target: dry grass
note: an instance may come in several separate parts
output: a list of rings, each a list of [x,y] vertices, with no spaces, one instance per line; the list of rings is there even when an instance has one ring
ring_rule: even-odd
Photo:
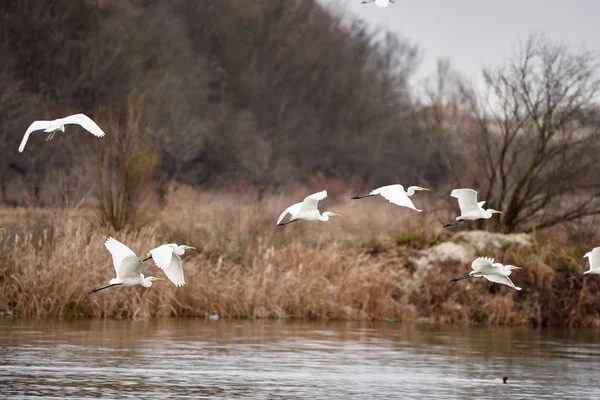
[[[527,269],[512,275],[514,282],[524,289],[520,292],[479,279],[450,285],[447,280],[469,270],[469,264],[446,261],[419,271],[412,259],[414,255],[451,238],[453,234],[440,227],[446,217],[400,209],[379,198],[351,201],[347,197],[329,198],[321,203],[321,209],[338,212],[343,215],[326,223],[299,223],[277,228],[274,223],[281,210],[304,196],[305,192],[290,196],[266,196],[258,203],[253,195],[199,193],[184,187],[172,195],[170,203],[151,224],[137,231],[114,232],[97,224],[92,210],[0,210],[0,220],[6,231],[0,234],[0,311],[11,311],[17,316],[31,318],[48,316],[81,317],[139,318],[167,316],[203,317],[216,312],[223,317],[245,318],[251,315],[263,318],[345,319],[378,319],[397,318],[402,321],[412,321],[422,317],[442,323],[473,323],[600,326],[600,305],[595,294],[599,286],[594,276],[582,283],[567,283],[566,278],[587,266],[582,256],[597,237],[579,229],[575,232],[563,229],[537,235],[538,244],[531,246],[504,246],[486,249],[485,254]],[[110,257],[102,243],[111,234],[141,255],[161,243],[175,242],[196,246],[200,251],[183,256],[187,286],[177,288],[168,282],[156,282],[152,288],[115,288],[87,296],[87,290],[105,284],[114,274]],[[165,276],[150,260],[143,269],[146,275]],[[415,202],[427,209],[427,197],[417,195]]]

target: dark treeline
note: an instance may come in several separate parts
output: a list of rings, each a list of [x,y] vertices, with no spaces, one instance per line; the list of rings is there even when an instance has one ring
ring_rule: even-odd
[[[133,112],[143,127],[143,140],[151,141],[161,155],[159,178],[220,189],[240,184],[244,187],[277,188],[287,183],[306,183],[317,177],[343,180],[354,187],[399,181],[436,181],[444,175],[440,165],[431,162],[436,154],[423,138],[414,120],[413,103],[408,83],[417,66],[417,47],[391,33],[379,38],[360,21],[346,22],[312,0],[127,1],[113,0],[16,0],[0,2],[1,26],[0,63],[0,200],[11,200],[11,187],[29,202],[43,204],[53,196],[69,197],[69,193],[91,187],[94,177],[85,165],[102,144],[74,128],[45,145],[42,134],[33,135],[23,154],[15,152],[27,126],[35,119],[52,119],[82,111],[96,120],[110,136],[112,127],[128,127]],[[64,188],[58,195],[48,188]]]

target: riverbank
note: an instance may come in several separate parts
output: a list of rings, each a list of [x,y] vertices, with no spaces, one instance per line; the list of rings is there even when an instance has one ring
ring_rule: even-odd
[[[328,320],[376,320],[423,321],[460,324],[600,326],[600,303],[597,296],[599,284],[593,276],[577,282],[566,282],[569,275],[582,273],[589,266],[582,256],[594,246],[595,235],[580,228],[576,233],[563,228],[530,235],[505,235],[479,231],[461,232],[444,229],[441,222],[450,214],[428,213],[426,196],[415,196],[415,202],[427,210],[419,213],[394,206],[379,198],[352,201],[332,196],[320,203],[320,209],[341,213],[342,217],[325,222],[302,222],[279,228],[274,224],[282,210],[302,198],[272,195],[259,201],[250,196],[199,193],[188,191],[177,195],[164,210],[148,218],[149,224],[138,231],[116,232],[98,226],[92,210],[0,209],[0,223],[6,230],[0,234],[0,313],[22,318],[52,317],[93,318],[205,317],[216,312],[223,318],[282,318]],[[198,252],[187,252],[183,259],[186,285],[178,289],[168,281],[155,283],[152,288],[135,287],[111,289],[87,296],[89,290],[106,284],[115,275],[111,259],[103,244],[107,236],[113,236],[141,255],[160,244],[173,242],[198,247]],[[448,279],[469,272],[472,259],[479,256],[494,257],[500,262],[521,266],[524,270],[512,272],[511,278],[522,291],[476,279],[449,284]],[[144,275],[164,277],[163,272],[150,261],[144,265]]]

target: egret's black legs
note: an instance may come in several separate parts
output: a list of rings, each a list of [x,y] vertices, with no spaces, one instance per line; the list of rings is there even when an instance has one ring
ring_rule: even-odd
[[[152,256],[148,256],[147,258],[141,260],[143,261],[141,262],[145,262],[152,258]]]
[[[449,283],[454,282],[465,279],[472,277],[470,274],[466,274],[466,275],[458,277],[455,277],[450,280]]]
[[[293,219],[295,220],[291,220],[287,222],[282,222],[278,224],[277,225],[277,226],[281,226],[289,224],[295,222],[299,221],[299,219]]]
[[[368,197],[375,196],[374,194],[370,194],[368,195],[362,195],[364,196],[357,195],[353,197],[350,198],[352,199],[360,199]]]
[[[455,220],[451,222],[444,225],[444,227],[449,227],[460,222],[462,222],[465,220]]]
[[[89,292],[88,291],[88,295],[96,292],[102,290],[115,286],[122,285],[121,283],[116,283],[118,284],[111,284],[100,288],[94,289]]]

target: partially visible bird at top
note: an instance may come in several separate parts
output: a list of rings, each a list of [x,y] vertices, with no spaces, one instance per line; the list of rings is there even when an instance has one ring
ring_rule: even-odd
[[[115,286],[131,286],[140,285],[146,287],[151,287],[153,282],[163,280],[163,278],[151,277],[145,277],[141,273],[143,262],[130,248],[110,236],[105,242],[105,248],[111,253],[116,274],[116,278],[111,279],[108,285],[106,286],[91,290],[89,294]]]
[[[449,227],[459,222],[468,220],[487,219],[491,218],[493,214],[500,214],[503,212],[501,211],[490,209],[483,210],[483,205],[486,201],[477,202],[477,193],[474,189],[455,189],[451,192],[451,196],[458,199],[461,215],[451,222],[444,225],[444,227]]]
[[[184,245],[178,245],[173,243],[171,244],[165,244],[151,250],[147,253],[147,258],[141,261],[145,261],[152,258],[158,267],[163,270],[171,282],[179,287],[185,285],[185,279],[184,279],[182,263],[180,256],[184,254],[186,250],[196,250],[195,247]]]
[[[586,253],[583,258],[588,258],[589,263],[590,267],[589,270],[585,271],[582,276],[576,277],[572,277],[567,280],[569,281],[574,280],[579,278],[583,278],[585,275],[592,274],[600,274],[600,247],[596,247],[591,251]]]
[[[70,124],[75,124],[79,125],[97,137],[101,137],[106,136],[104,132],[92,119],[81,113],[50,121],[46,120],[42,120],[34,121],[28,128],[24,136],[18,149],[19,153],[23,151],[30,135],[33,131],[42,130],[49,134],[45,140],[46,142],[51,141],[57,131],[65,132],[65,125]]]
[[[284,210],[282,214],[278,217],[277,225],[280,226],[301,220],[305,220],[310,221],[315,220],[324,221],[328,221],[331,216],[340,216],[342,215],[330,211],[326,211],[321,214],[318,209],[318,202],[326,198],[327,196],[327,190],[322,191],[308,196],[301,202],[293,205]],[[287,222],[283,222],[283,220],[288,213],[292,216]]]
[[[395,1],[393,0],[365,0],[360,3],[362,4],[372,3],[375,2],[376,7],[384,8],[388,7],[389,3],[394,4],[395,4]]]
[[[367,195],[362,196],[356,195],[350,199],[359,199],[379,195],[386,199],[393,204],[410,208],[418,212],[422,212],[422,209],[417,209],[409,197],[413,195],[416,191],[429,191],[430,189],[417,186],[410,186],[407,191],[405,191],[403,185],[397,184],[385,186],[373,190]]]
[[[479,257],[471,263],[472,271],[464,276],[452,278],[449,282],[455,282],[463,279],[475,277],[483,277],[492,282],[503,284],[511,287],[517,290],[521,290],[521,288],[514,285],[509,276],[512,270],[523,268],[511,265],[504,265],[500,263],[494,263],[494,258]]]

